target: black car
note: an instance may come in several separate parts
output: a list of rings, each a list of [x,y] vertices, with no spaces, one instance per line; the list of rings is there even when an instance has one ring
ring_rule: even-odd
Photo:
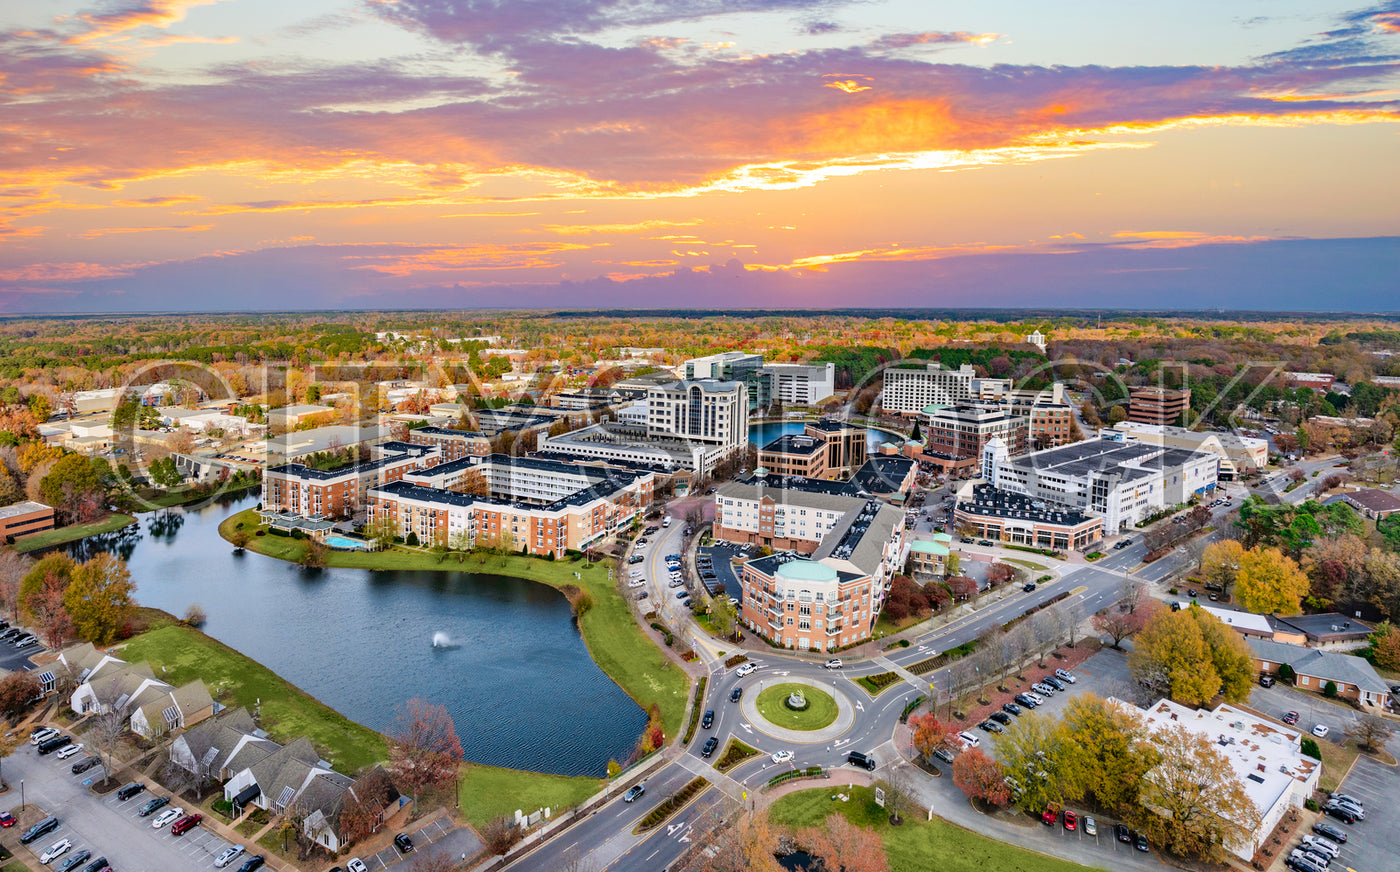
[[[46,740],[42,742],[37,746],[37,750],[40,755],[47,755],[71,744],[73,740],[70,736],[63,735],[59,735]]]
[[[1001,724],[989,720],[985,720],[977,724],[979,728],[987,732],[996,734],[1004,732],[1004,729]]]
[[[1130,829],[1125,825],[1120,823],[1115,825],[1114,829],[1115,837],[1119,842],[1130,843],[1133,841],[1134,835]]]
[[[1113,547],[1116,550],[1120,550],[1129,547],[1133,544],[1133,540],[1129,539],[1125,539],[1116,543]]]
[[[1345,843],[1348,838],[1347,832],[1338,827],[1327,822],[1321,820],[1313,824],[1312,831],[1317,834],[1325,837],[1340,844]]]
[[[1023,587],[1023,592],[1032,592],[1036,590],[1037,586],[1035,582],[1027,582]]]
[[[1017,694],[1014,698],[1016,703],[1028,709],[1034,709],[1037,705],[1037,703],[1029,697],[1024,694]]]
[[[241,867],[239,867],[238,872],[253,872],[263,866],[266,858],[262,855],[254,855],[246,860]]]
[[[166,797],[155,797],[144,804],[138,811],[138,816],[144,817],[149,815],[167,805],[170,800]]]
[[[1323,812],[1348,824],[1355,823],[1358,818],[1352,809],[1347,806],[1343,805],[1329,803],[1323,806]]]
[[[1012,715],[1019,717],[1021,713],[1021,707],[1015,703],[1007,703],[1002,706],[1003,711]]]
[[[1134,842],[1134,847],[1141,852],[1148,852],[1149,850],[1148,840],[1144,834],[1137,833]]]
[[[36,823],[23,834],[20,839],[21,844],[28,844],[40,838],[58,828],[60,824],[59,818],[55,816],[50,816]]]
[[[86,867],[82,872],[102,872],[102,870],[109,868],[109,864],[107,858],[103,857],[99,857]]]
[[[131,782],[119,789],[117,792],[118,799],[122,801],[126,801],[145,790],[145,784],[138,782]]]
[[[1002,711],[990,713],[989,718],[1001,724],[1006,725],[1010,724],[1012,719],[1010,715]]]
[[[403,853],[409,853],[414,850],[414,846],[408,835],[403,833],[395,834],[393,841],[396,848]]]
[[[64,859],[63,862],[54,867],[55,872],[71,872],[82,864],[90,859],[92,853],[88,850],[84,849],[73,854]]]
[[[98,765],[101,761],[95,756],[89,756],[72,764],[71,768],[72,774],[80,774]]]
[[[736,686],[730,696],[730,702],[738,702],[741,698],[743,692],[742,687]]]
[[[701,756],[707,758],[711,756],[718,746],[719,741],[717,737],[711,736],[706,742],[702,749]]]
[[[982,539],[977,542],[978,546],[987,547],[994,547],[995,543],[991,540],[986,539]]]
[[[709,729],[713,726],[715,715],[714,710],[706,710],[703,716],[701,724],[702,729]]]
[[[1066,687],[1065,683],[1053,676],[1046,675],[1042,680],[1044,682],[1050,685],[1058,691],[1063,691]]]

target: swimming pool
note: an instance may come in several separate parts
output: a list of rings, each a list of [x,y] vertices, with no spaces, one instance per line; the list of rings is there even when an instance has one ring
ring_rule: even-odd
[[[365,550],[369,548],[369,543],[361,540],[351,539],[336,535],[326,536],[325,544],[333,548],[344,550]]]

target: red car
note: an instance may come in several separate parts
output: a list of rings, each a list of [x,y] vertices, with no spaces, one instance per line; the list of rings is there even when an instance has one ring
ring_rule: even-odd
[[[1286,724],[1291,725],[1295,725],[1298,721],[1300,717],[1298,711],[1289,711],[1282,717],[1282,721]]]
[[[1042,815],[1042,820],[1044,824],[1053,826],[1058,821],[1060,808],[1057,804],[1051,803],[1045,810]]]
[[[0,828],[8,828],[14,826],[17,822],[16,818],[9,812],[0,812]]]
[[[1068,831],[1075,831],[1077,828],[1077,815],[1072,811],[1067,810],[1064,814],[1063,821],[1064,828]]]
[[[171,825],[170,832],[172,836],[178,836],[198,825],[202,820],[202,814],[193,814],[180,818]]]

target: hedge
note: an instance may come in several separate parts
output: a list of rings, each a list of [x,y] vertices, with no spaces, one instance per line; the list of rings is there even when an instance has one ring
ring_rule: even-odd
[[[726,668],[733,668],[749,660],[748,655],[740,653],[742,654],[737,654],[725,660],[724,664]]]
[[[900,723],[907,723],[909,717],[912,712],[927,699],[926,695],[918,695],[904,707],[899,719]]]
[[[874,695],[876,695],[884,689],[900,679],[895,672],[885,672],[856,678],[856,682]]]
[[[722,772],[726,772],[743,762],[759,754],[757,750],[736,738],[731,738],[722,755],[715,764],[715,768]]]
[[[951,649],[943,653],[914,664],[908,670],[915,675],[922,675],[940,668],[951,660],[968,655],[976,648],[977,642],[973,640]]]
[[[709,786],[709,781],[702,777],[697,777],[676,793],[666,799],[644,817],[637,826],[633,833],[639,834],[644,833],[660,825],[673,814],[682,808],[695,796]]]
[[[767,782],[767,787],[772,787],[785,782],[799,778],[814,777],[822,775],[824,770],[821,766],[812,766],[805,769],[793,769],[775,776]]]
[[[700,715],[701,707],[708,678],[700,677],[695,691],[690,720],[682,744],[688,746],[696,731]]]

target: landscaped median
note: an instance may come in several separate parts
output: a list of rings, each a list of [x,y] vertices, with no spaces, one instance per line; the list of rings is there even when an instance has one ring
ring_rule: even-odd
[[[763,690],[757,697],[756,706],[759,713],[767,720],[776,726],[791,730],[811,731],[825,728],[836,720],[839,710],[835,699],[831,694],[810,685],[801,683],[781,683]],[[805,706],[797,709],[790,705],[788,697],[799,691],[805,701]]]
[[[666,799],[645,816],[634,829],[633,833],[639,835],[658,827],[674,814],[680,810],[709,786],[710,782],[702,777],[697,777],[680,790]]]
[[[758,755],[759,751],[736,738],[731,738],[728,743],[723,753],[714,765],[719,772],[727,772],[747,760]]]
[[[577,619],[584,642],[597,665],[645,711],[655,704],[661,712],[662,725],[668,739],[680,734],[690,679],[650,641],[634,619],[628,603],[609,580],[606,565],[566,560],[555,561],[514,555],[469,554],[459,561],[457,554],[397,547],[377,552],[327,550],[326,564],[338,568],[471,572],[525,578],[559,589],[571,584],[580,588],[592,601]],[[305,541],[277,535],[252,536],[246,546],[250,551],[297,563],[306,552]],[[239,527],[250,532],[258,530],[258,513],[250,508],[221,522],[219,533],[228,540]]]
[[[899,681],[899,676],[894,672],[884,672],[858,678],[854,681],[874,697]]]
[[[119,513],[113,513],[100,520],[89,523],[71,525],[24,536],[17,539],[12,547],[15,552],[24,553],[70,542],[90,536],[114,532],[136,523],[136,519],[130,515]]]

